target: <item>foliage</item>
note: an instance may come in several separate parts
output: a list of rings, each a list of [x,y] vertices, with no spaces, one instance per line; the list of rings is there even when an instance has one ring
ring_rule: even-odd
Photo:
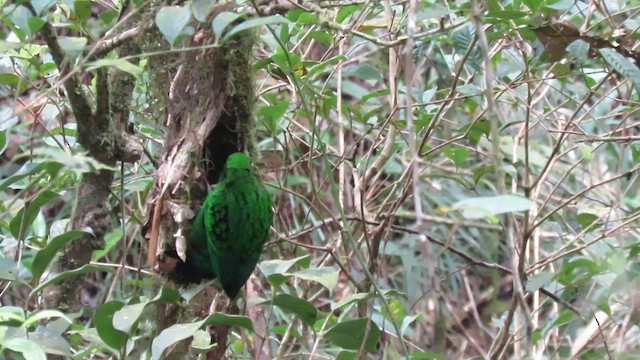
[[[248,358],[305,357],[352,359],[382,354],[386,358],[431,359],[474,357],[622,358],[638,352],[638,232],[638,172],[640,160],[636,120],[640,78],[636,48],[637,3],[549,1],[545,0],[472,2],[382,1],[303,1],[298,5],[234,5],[207,18],[212,2],[196,0],[157,7],[133,0],[129,6],[140,13],[146,5],[154,15],[147,26],[132,27],[110,2],[68,1],[0,2],[0,147],[0,354],[36,360],[53,355],[82,359],[109,357],[156,359],[178,351],[173,345],[185,343],[192,354],[206,353],[217,343],[212,328],[230,327],[227,356]],[[184,40],[209,30],[220,47],[240,32],[259,33],[255,54],[257,141],[263,159],[258,163],[274,201],[275,218],[270,241],[240,303],[242,314],[198,313],[191,308],[197,296],[209,296],[210,283],[179,288],[144,266],[146,254],[142,230],[154,200],[152,190],[166,129],[151,95],[170,89],[151,89],[146,61],[159,53],[119,57],[111,50],[94,59],[92,51],[128,31],[144,33],[157,28],[175,53],[202,49],[184,47]],[[61,84],[63,78],[41,36],[44,24],[54,25],[68,65],[85,80],[80,91],[95,100],[100,90],[94,76],[101,68],[131,74],[136,80],[129,120],[147,154],[140,162],[112,167],[87,156],[76,140],[77,127]],[[94,229],[72,229],[69,224],[81,177],[105,169],[117,171],[108,207],[113,227],[105,237],[105,248],[94,251],[91,264],[57,274],[53,265],[64,247]],[[45,308],[42,297],[51,285],[84,274],[82,312]],[[162,327],[150,320],[187,308],[179,322]]]

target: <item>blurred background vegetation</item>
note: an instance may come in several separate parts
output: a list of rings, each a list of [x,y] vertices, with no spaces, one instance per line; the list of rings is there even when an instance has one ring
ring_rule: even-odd
[[[151,358],[343,359],[548,358],[636,358],[640,352],[638,238],[638,124],[640,77],[637,29],[640,25],[637,1],[492,0],[488,1],[229,1],[14,1],[0,1],[0,309],[0,358],[146,359]],[[247,96],[242,121],[254,119],[256,163],[274,199],[275,216],[270,241],[234,315],[220,308],[215,283],[186,286],[173,283],[149,265],[148,229],[165,173],[159,170],[179,150],[176,124],[206,121],[206,110],[223,93]],[[247,88],[228,69],[236,64],[255,81]],[[187,175],[170,190],[191,198]],[[179,248],[179,225],[162,240]],[[197,79],[214,79],[224,73],[224,90]],[[177,76],[182,66],[190,66],[187,81]],[[110,138],[90,136],[97,130],[112,134]],[[74,292],[75,304],[59,300]],[[90,249],[84,262],[75,256]],[[214,143],[207,148],[214,153],[221,145]],[[239,45],[239,35],[251,42]]]

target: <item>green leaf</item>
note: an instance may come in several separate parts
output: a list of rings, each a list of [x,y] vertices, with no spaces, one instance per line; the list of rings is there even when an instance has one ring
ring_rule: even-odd
[[[304,269],[293,273],[293,276],[305,280],[318,282],[329,290],[333,290],[336,286],[338,282],[339,271],[333,268],[327,267],[323,267],[319,268],[314,268]]]
[[[222,37],[223,41],[230,39],[233,35],[249,29],[264,26],[273,25],[281,23],[291,23],[289,20],[279,15],[270,15],[272,16],[261,17],[244,21],[238,25],[233,28]]]
[[[196,331],[193,335],[193,339],[191,343],[191,347],[199,354],[204,354],[217,346],[211,343],[211,335],[206,331],[200,329]]]
[[[324,334],[324,338],[335,345],[345,349],[354,350],[359,350],[363,343],[365,344],[363,348],[369,352],[375,352],[380,336],[380,330],[376,324],[369,319],[364,318],[342,322],[336,325],[330,329]],[[366,332],[367,326],[369,326],[369,330],[368,335]]]
[[[175,41],[182,32],[191,19],[191,12],[189,6],[167,6],[162,8],[156,13],[155,22],[157,27],[171,46],[174,46]]]
[[[422,314],[414,314],[416,315],[408,316],[404,317],[404,318],[400,327],[400,333],[403,337],[406,331],[406,330],[415,320],[424,318]]]
[[[191,5],[192,13],[195,19],[200,22],[205,22],[208,16],[215,5],[215,2],[208,0],[192,0]]]
[[[139,318],[146,307],[146,306],[157,303],[178,303],[181,299],[180,293],[175,289],[168,287],[162,287],[160,291],[152,300],[144,302],[124,306],[120,309],[117,310],[113,316],[113,324],[115,328],[124,332],[129,333]]]
[[[521,11],[506,10],[504,11],[494,11],[488,12],[485,16],[487,22],[495,22],[492,20],[503,20],[518,19],[526,16],[529,13]]]
[[[461,211],[463,216],[468,219],[479,219],[495,215],[525,211],[529,211],[534,204],[534,202],[524,197],[516,195],[497,195],[499,196],[470,198],[459,201],[453,205],[453,209]]]
[[[142,75],[143,71],[139,66],[135,65],[128,61],[123,59],[101,59],[96,61],[85,64],[88,66],[88,71],[90,71],[102,67],[113,67],[134,76],[137,79]]]
[[[391,322],[397,326],[400,326],[406,314],[403,306],[401,302],[397,299],[392,299],[388,302],[389,310],[385,306],[382,310],[382,313],[385,319]]]
[[[58,37],[58,42],[60,46],[64,51],[67,58],[71,60],[74,60],[83,53],[84,49],[87,44],[87,38],[81,37]]]
[[[568,45],[566,49],[567,59],[574,61],[579,64],[583,64],[588,60],[588,56],[590,47],[589,43],[581,39],[574,41]]]
[[[8,349],[18,353],[22,354],[25,360],[46,360],[47,358],[46,354],[42,348],[36,343],[30,340],[22,338],[13,337],[2,341],[3,343],[1,349]]]
[[[21,267],[14,261],[10,258],[6,257],[0,257],[0,279],[10,281],[16,281],[29,286],[29,285],[25,280],[20,277],[25,275],[21,272]]]
[[[482,53],[477,43],[474,44],[475,33],[474,27],[470,24],[453,32],[452,37],[453,46],[457,54],[461,57],[467,52],[469,47],[473,44],[474,48],[472,49],[467,61],[467,62],[474,70],[478,71],[481,70],[483,58]]]
[[[328,32],[324,31],[320,31],[314,30],[316,31],[311,31],[307,34],[310,39],[314,39],[319,42],[326,45],[330,45],[333,41],[333,37]]]
[[[551,283],[555,277],[555,273],[546,271],[534,275],[530,277],[527,281],[525,286],[525,290],[529,292],[533,292]]]
[[[33,16],[30,10],[23,6],[20,5],[15,7],[10,7],[6,10],[9,10],[8,14],[10,14],[10,18],[14,25],[24,32],[28,36],[32,35],[33,33],[29,25],[29,19]]]
[[[162,358],[162,355],[165,349],[180,341],[188,338],[194,335],[204,324],[204,320],[198,322],[182,324],[175,324],[163,330],[158,336],[153,339],[151,349],[151,360],[158,360]]]
[[[92,13],[92,1],[88,0],[74,0],[74,12],[79,19],[81,23],[85,23],[91,17]]]
[[[14,110],[8,107],[6,107],[0,110],[0,130],[6,130],[10,128],[19,122],[19,119]],[[4,75],[14,75],[12,74],[1,74]]]
[[[16,74],[8,73],[0,73],[0,84],[2,84],[10,86],[15,86],[19,84],[20,78]],[[5,128],[4,121],[3,122],[1,117],[0,120],[0,129]],[[6,108],[1,111],[5,112],[5,111],[10,113],[13,114],[12,110],[8,108]],[[17,121],[17,117],[15,117],[16,119]]]
[[[318,317],[318,311],[312,304],[305,300],[288,294],[278,294],[273,300],[273,305],[277,306],[281,308],[289,311],[297,315],[304,324],[311,326],[314,324]]]
[[[279,101],[272,105],[263,106],[256,111],[256,115],[264,122],[266,127],[271,130],[279,129],[279,120],[286,114],[289,107],[289,103],[286,99],[285,101]]]
[[[253,331],[253,326],[251,321],[248,317],[235,315],[230,315],[219,313],[210,314],[206,319],[197,322],[182,324],[176,324],[162,331],[157,337],[153,339],[151,351],[151,360],[160,359],[164,350],[175,343],[193,336],[202,326],[209,325],[221,325],[238,326],[246,328]]]
[[[136,303],[138,304],[125,305],[115,311],[112,317],[112,326],[116,329],[125,333],[129,333],[139,318],[149,302]]]
[[[448,358],[447,356],[439,353],[430,352],[426,352],[420,351],[422,352],[418,352],[412,353],[410,359],[413,360],[447,360]]]
[[[122,227],[108,233],[104,237],[105,247],[104,249],[94,250],[92,257],[93,260],[96,261],[107,255],[123,238]]]
[[[36,253],[31,270],[33,275],[34,282],[37,282],[59,250],[67,243],[80,238],[87,233],[80,231],[73,230],[62,234],[52,239],[47,245],[47,246]]]
[[[0,155],[2,155],[6,149],[8,144],[7,139],[7,131],[5,130],[0,130]]]
[[[594,222],[598,220],[598,216],[594,214],[588,213],[580,213],[579,215],[578,213],[576,220],[580,226],[584,229],[585,229],[592,225]],[[591,230],[595,230],[597,227],[593,226]]]
[[[128,338],[127,333],[117,329],[114,326],[114,313],[125,306],[121,301],[110,301],[101,305],[97,308],[92,322],[96,325],[96,329],[102,341],[109,346],[117,350],[123,349],[126,344]]]
[[[61,273],[54,277],[42,283],[37,287],[30,292],[29,297],[30,298],[39,292],[43,289],[47,287],[60,282],[71,277],[82,275],[93,272],[107,272],[111,273],[115,272],[115,269],[88,264],[87,264],[79,268]]]
[[[246,316],[236,315],[230,315],[222,313],[216,313],[209,315],[204,321],[204,325],[222,325],[240,327],[244,328],[250,331],[254,331],[253,323],[250,318]]]
[[[34,199],[26,203],[25,205],[10,222],[10,230],[14,237],[21,239],[26,235],[26,230],[29,228],[36,218],[42,206],[59,197],[61,194],[48,190],[44,190]]]
[[[452,145],[444,148],[443,152],[457,167],[461,167],[465,165],[466,161],[469,157],[469,151],[462,147]]]
[[[68,316],[61,312],[57,310],[42,310],[28,316],[23,323],[21,327],[24,328],[28,328],[36,324],[42,320],[46,319],[55,318],[60,318],[65,320],[68,324],[72,324],[74,322]]]
[[[531,11],[535,12],[540,10],[540,8],[545,1],[543,0],[523,0],[523,4],[525,4]]]
[[[214,33],[216,37],[216,42],[222,39],[223,32],[229,25],[241,17],[239,14],[231,12],[222,12],[215,16],[215,17],[212,21],[212,28]]]
[[[607,63],[611,65],[614,69],[627,78],[631,81],[637,93],[640,94],[640,70],[634,63],[624,56],[620,54],[616,51],[612,49],[608,48],[602,48],[598,50],[602,56]]]
[[[344,298],[337,303],[333,304],[331,309],[333,311],[346,305],[356,302],[358,302],[370,299],[374,297],[374,293],[357,293],[348,296]]]
[[[259,266],[261,271],[267,278],[270,284],[274,287],[281,285],[286,279],[293,275],[286,272],[293,266],[298,265],[308,269],[310,262],[310,255],[305,255],[300,257],[288,260],[273,260],[263,261]]]
[[[343,76],[353,76],[365,80],[382,80],[382,76],[377,68],[365,63],[359,63],[358,65],[352,66],[347,67],[343,72]]]
[[[57,2],[54,0],[30,0],[31,4],[34,9],[36,14],[40,16],[54,4]]]

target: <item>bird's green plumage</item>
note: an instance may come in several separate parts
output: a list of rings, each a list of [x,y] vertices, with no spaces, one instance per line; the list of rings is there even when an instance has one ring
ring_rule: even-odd
[[[230,298],[234,299],[255,268],[269,233],[272,220],[271,198],[264,186],[256,175],[249,156],[243,153],[234,153],[228,157],[218,185],[207,196],[193,224],[190,238],[186,265],[190,268],[201,273],[202,277],[217,277],[224,290]],[[203,251],[206,243],[207,252]]]

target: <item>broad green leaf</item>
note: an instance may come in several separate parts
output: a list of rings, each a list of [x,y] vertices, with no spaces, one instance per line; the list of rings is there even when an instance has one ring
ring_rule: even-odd
[[[342,322],[334,326],[324,334],[324,338],[328,341],[342,348],[352,350],[359,350],[364,342],[364,349],[370,352],[375,352],[380,336],[380,330],[376,324],[369,319],[363,318],[364,319],[359,319]],[[367,326],[369,326],[369,330],[367,335]]]
[[[216,37],[216,41],[219,41],[222,37],[224,30],[232,23],[241,17],[239,14],[231,12],[222,12],[215,16],[215,17],[212,21],[212,28],[214,33]]]
[[[88,40],[84,37],[59,37],[58,42],[60,46],[64,51],[67,58],[73,61],[74,60],[83,53]]]
[[[117,350],[123,349],[126,344],[128,336],[127,336],[126,332],[119,330],[114,327],[114,313],[126,305],[119,301],[110,301],[101,305],[97,308],[92,322],[95,324],[98,334],[104,343]]]
[[[331,45],[332,41],[333,43],[333,38],[330,33],[329,33],[325,31],[319,31],[315,30],[317,31],[311,31],[307,34],[310,39],[314,39],[319,42],[326,45]]]
[[[545,1],[543,0],[523,0],[523,4],[525,4],[531,11],[536,12],[540,10],[540,8]]]
[[[387,307],[383,307],[382,312],[385,319],[393,323],[397,326],[400,326],[406,314],[404,308],[402,304],[398,299],[394,298],[388,302],[389,308],[387,311]]]
[[[411,354],[410,360],[447,360],[448,358],[446,355],[438,353],[419,351],[421,352],[416,352]]]
[[[4,322],[11,321],[17,322],[21,324],[25,321],[26,317],[24,309],[15,306],[11,306],[7,305],[8,306],[0,306],[0,321]]]
[[[82,275],[93,272],[107,272],[112,273],[116,270],[112,268],[98,266],[89,264],[88,264],[76,269],[63,272],[52,278],[42,283],[37,287],[30,292],[29,297],[30,298],[39,292],[43,289],[47,287],[60,282],[66,279],[76,276]]]
[[[0,155],[2,155],[6,149],[8,144],[7,139],[7,131],[5,130],[0,130]]]
[[[224,34],[223,39],[225,41],[229,39],[236,34],[246,30],[258,27],[278,24],[281,23],[290,23],[289,20],[279,15],[270,15],[272,16],[261,17],[244,21],[239,24],[231,29],[231,30]]]
[[[518,19],[527,16],[528,12],[508,10],[504,11],[494,11],[488,12],[485,16],[487,22],[491,22],[495,19],[503,20]]]
[[[34,282],[38,281],[57,253],[66,243],[80,238],[87,233],[80,231],[73,230],[62,234],[52,239],[47,245],[47,246],[36,253],[32,266],[32,271]]]
[[[6,108],[0,109],[0,130],[6,130],[10,128],[19,122],[19,119],[15,112],[15,110],[9,107],[4,107]],[[14,75],[12,74],[1,74],[6,76],[9,75]]]
[[[191,7],[192,13],[195,19],[200,22],[205,22],[208,16],[215,5],[215,2],[208,0],[193,0],[191,3]]]
[[[618,53],[616,50],[608,48],[602,48],[598,50],[602,56],[608,64],[612,66],[618,72],[631,81],[638,94],[640,94],[640,69],[630,60],[626,57]]]
[[[202,326],[209,325],[224,325],[244,327],[249,330],[253,331],[253,326],[251,321],[247,316],[230,315],[219,313],[215,313],[210,315],[204,320],[192,323],[180,324],[176,324],[164,330],[153,340],[151,352],[152,352],[151,359],[160,359],[165,349],[175,343],[193,336]]]
[[[402,323],[400,327],[400,332],[402,336],[404,336],[407,328],[412,324],[415,320],[424,318],[422,314],[414,314],[416,315],[407,316],[403,318]]]
[[[307,79],[314,79],[314,76],[319,73],[333,71],[335,65],[331,65],[339,62],[340,61],[344,61],[349,59],[343,55],[337,55],[339,56],[331,57],[326,60],[316,64],[310,67],[308,71],[304,76]]]
[[[52,5],[56,3],[56,1],[54,0],[31,0],[30,2],[34,9],[36,14],[39,16],[43,15],[44,12],[49,9]]]
[[[468,150],[462,147],[452,145],[444,148],[443,153],[451,160],[452,160],[456,167],[462,167],[466,164],[466,160],[468,159],[470,154]]]
[[[194,335],[204,324],[204,320],[198,322],[182,324],[175,324],[163,330],[158,336],[153,339],[151,349],[151,360],[158,360],[162,358],[162,355],[165,349],[180,341],[188,338]]]
[[[82,23],[84,23],[91,17],[92,13],[92,1],[88,0],[75,0],[74,3],[74,12],[81,22]]]
[[[0,73],[0,84],[11,86],[15,86],[19,84],[20,80],[20,77],[15,74],[11,73]],[[3,120],[3,116],[0,116],[0,129],[2,129],[6,128],[5,122]],[[0,111],[3,112],[7,112],[11,114],[13,114],[13,113],[12,109],[6,108]],[[17,117],[15,117],[17,123]]]
[[[574,320],[578,319],[576,314],[572,312],[572,311],[568,309],[563,309],[565,310],[562,310],[559,316],[551,323],[550,324],[550,329],[552,329],[559,326],[564,325]]]
[[[172,47],[175,43],[175,42],[191,19],[191,12],[189,6],[167,6],[162,8],[156,13],[155,23],[159,30]]]
[[[113,317],[113,324],[115,328],[124,332],[129,333],[134,325],[138,320],[145,308],[149,305],[157,303],[177,303],[182,299],[180,294],[176,289],[164,286],[160,291],[152,300],[130,305],[126,305],[116,311]]]
[[[333,268],[329,267],[323,267],[319,268],[315,268],[303,269],[292,274],[296,277],[305,280],[314,281],[320,283],[330,291],[334,289],[338,283],[339,271]]]
[[[90,71],[102,67],[112,67],[116,68],[133,76],[137,78],[142,75],[143,71],[139,66],[135,65],[128,61],[123,59],[101,59],[93,62],[87,63],[88,69],[86,70]]]
[[[586,41],[580,39],[575,41],[574,41],[567,46],[566,50],[567,58],[579,64],[585,63],[588,59],[589,52],[590,46]]]
[[[471,66],[474,70],[479,71],[482,66],[483,56],[477,41],[474,45],[475,30],[471,23],[453,32],[452,36],[453,46],[458,56],[461,57],[467,53],[469,47],[473,45],[473,47],[466,63]]]
[[[454,204],[453,208],[462,212],[463,216],[468,219],[478,219],[501,214],[518,212],[529,211],[534,204],[534,202],[524,197],[516,195],[497,195],[499,196],[469,198],[460,201]]]
[[[47,360],[46,354],[42,348],[36,343],[30,340],[22,338],[13,337],[8,339],[4,340],[1,348],[0,349],[8,349],[21,354],[25,360]]]
[[[25,207],[22,208],[10,222],[10,229],[14,237],[23,239],[27,232],[27,230],[35,220],[42,206],[59,197],[61,194],[48,190],[43,191],[34,199],[25,204]]]
[[[193,339],[191,343],[191,347],[197,351],[198,353],[203,354],[207,352],[217,345],[211,343],[211,335],[206,331],[201,329],[196,331],[193,335]]]
[[[26,274],[22,271],[24,267],[21,267],[14,261],[10,258],[6,257],[0,257],[0,280],[15,281],[28,286],[30,285],[25,280]]]
[[[29,36],[33,34],[28,20],[32,18],[32,14],[30,10],[23,6],[19,5],[14,7],[12,6],[8,8],[9,12],[4,12],[9,14],[10,18],[14,25],[15,25],[27,35]]]
[[[122,227],[108,233],[104,236],[105,248],[103,249],[96,250],[93,252],[92,259],[95,261],[100,259],[106,255],[123,239]]]
[[[133,326],[138,320],[144,310],[149,303],[149,302],[136,303],[138,304],[125,305],[120,308],[115,310],[112,319],[112,326],[116,329],[125,333],[129,333],[133,327]]]
[[[297,315],[304,324],[311,326],[314,324],[318,317],[318,311],[312,304],[305,300],[288,294],[278,294],[273,300],[273,305],[274,305],[291,312]]]
[[[598,216],[594,214],[588,213],[581,213],[577,215],[576,220],[580,226],[584,229],[590,227],[594,222],[598,220]],[[591,231],[595,230],[598,226],[592,226]]]
[[[359,64],[352,66],[347,67],[343,72],[343,76],[353,76],[365,80],[382,80],[382,76],[380,73],[379,69],[375,68],[367,63],[359,63]]]
[[[373,298],[375,295],[372,293],[356,293],[345,297],[337,303],[333,304],[331,309],[334,310],[342,307],[349,304],[356,302],[367,300]]]
[[[60,334],[51,330],[49,324],[55,322],[55,320],[44,326],[40,326],[34,331],[29,333],[29,339],[38,344],[47,354],[60,355],[68,358],[72,356],[71,350],[71,346],[67,340]]]
[[[310,262],[310,255],[305,255],[300,257],[288,260],[269,260],[261,262],[259,265],[261,272],[267,277],[276,274],[285,274],[293,265],[298,265],[308,269]]]
[[[68,316],[61,312],[57,310],[42,310],[28,316],[22,325],[23,328],[27,328],[39,322],[40,320],[54,318],[61,318],[70,324],[74,323]]]
[[[555,273],[551,272],[544,271],[534,275],[529,278],[526,283],[525,287],[526,291],[531,292],[537,291],[539,289],[551,283],[555,277]]]
[[[250,331],[254,331],[253,323],[250,318],[246,316],[236,315],[230,315],[222,313],[217,312],[208,316],[204,321],[204,325],[223,325],[239,327],[244,328]]]

